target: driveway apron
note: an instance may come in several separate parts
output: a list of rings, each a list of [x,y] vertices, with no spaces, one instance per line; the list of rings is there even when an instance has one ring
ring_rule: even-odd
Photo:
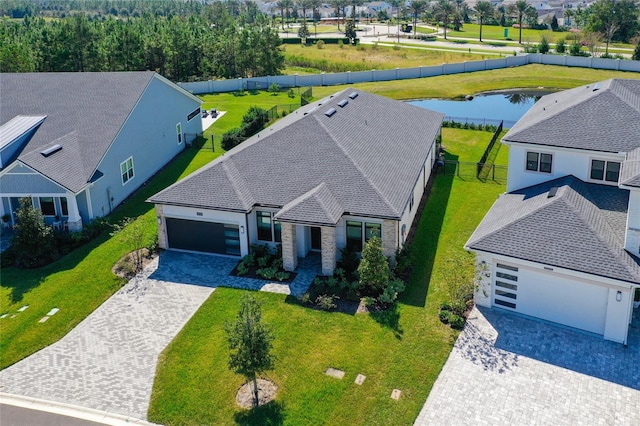
[[[415,423],[415,425],[640,425],[640,318],[636,318],[630,330],[628,346],[606,341],[601,337],[541,321],[483,308],[474,308]]]
[[[158,356],[171,340],[215,289],[147,278],[158,267],[156,258],[147,268],[104,303],[61,340],[0,372],[0,391],[4,392],[71,404],[110,412],[141,419],[146,419]],[[180,280],[180,276],[173,276],[174,280]]]

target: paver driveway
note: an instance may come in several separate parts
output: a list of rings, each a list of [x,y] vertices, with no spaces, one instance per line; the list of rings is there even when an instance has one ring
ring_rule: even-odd
[[[636,318],[630,334],[628,347],[605,341],[601,338],[543,322],[481,308],[474,308],[427,400],[415,423],[421,425],[640,425],[640,318]]]
[[[168,251],[153,261],[142,274],[132,280],[84,320],[61,340],[0,372],[0,392],[71,404],[118,414],[138,419],[146,419],[158,356],[213,291],[216,286],[222,286],[281,292],[300,293],[306,291],[316,272],[313,259],[301,259],[302,268],[289,287],[280,285],[265,285],[265,281],[228,276],[238,260],[215,256],[181,253]]]

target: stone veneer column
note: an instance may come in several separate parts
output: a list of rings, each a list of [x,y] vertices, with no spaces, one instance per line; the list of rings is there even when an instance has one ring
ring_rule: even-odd
[[[474,301],[477,305],[490,308],[492,304],[491,302],[492,282],[492,265],[493,261],[490,256],[482,253],[475,253],[475,275],[474,279],[477,280],[474,292]]]
[[[281,226],[282,245],[283,267],[286,271],[294,271],[297,266],[297,252],[296,225],[291,223],[282,222]]]
[[[398,236],[397,232],[398,222],[391,220],[384,220],[382,227],[382,242],[383,252],[385,256],[395,258],[396,250],[398,246]]]
[[[167,249],[165,219],[163,215],[163,208],[161,204],[156,204],[155,207],[156,213],[156,217],[162,219],[162,222],[157,225],[158,229],[158,247],[162,249]]]
[[[336,227],[321,227],[322,269],[322,274],[326,276],[330,276],[334,273],[336,266]]]

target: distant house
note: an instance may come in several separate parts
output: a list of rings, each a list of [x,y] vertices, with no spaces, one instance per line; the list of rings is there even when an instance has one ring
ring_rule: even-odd
[[[202,129],[199,99],[154,72],[120,72],[116,73],[46,73],[0,74],[0,92],[2,100],[0,111],[0,214],[9,214],[12,222],[21,197],[30,197],[33,205],[41,210],[47,223],[77,231],[93,219],[106,215],[182,150]]]
[[[359,253],[367,241],[374,236],[381,237],[385,255],[392,256],[403,246],[436,157],[436,144],[443,118],[442,114],[358,90],[348,89],[299,109],[189,176],[150,198],[156,205],[159,228],[159,243],[162,248],[238,256],[248,255],[250,244],[281,245],[285,270],[296,270],[298,257],[304,257],[311,251],[321,252],[323,274],[332,274],[341,248],[348,247]]]
[[[502,142],[509,146],[508,192],[498,199],[465,245],[475,253],[478,263],[488,268],[475,298],[476,304],[525,314],[602,335],[605,339],[626,344],[628,328],[632,318],[634,293],[640,286],[640,80],[619,80],[613,79],[545,96],[538,101],[504,137]]]

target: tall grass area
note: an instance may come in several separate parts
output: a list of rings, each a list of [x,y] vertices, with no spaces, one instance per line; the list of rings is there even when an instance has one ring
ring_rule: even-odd
[[[203,305],[160,357],[149,414],[150,421],[169,425],[224,424],[263,424],[400,425],[413,423],[451,350],[458,333],[439,322],[437,314],[440,303],[447,298],[444,266],[447,259],[463,250],[463,244],[505,186],[441,175],[436,180],[420,221],[413,249],[414,272],[396,310],[377,314],[361,314],[327,313],[303,307],[290,297],[274,294],[256,293],[256,297],[263,302],[263,320],[272,326],[276,336],[273,353],[277,356],[276,368],[267,376],[279,386],[276,401],[252,411],[240,410],[235,403],[235,394],[243,382],[243,378],[230,372],[227,366],[228,353],[223,328],[225,321],[233,320],[243,291],[218,288]],[[455,129],[442,129],[448,157],[472,162],[481,154],[492,133]],[[341,381],[323,374],[328,367],[343,369],[347,375]],[[403,391],[399,402],[389,398],[394,387]],[[367,376],[362,387],[353,383],[358,373]]]
[[[325,44],[321,50],[317,46],[283,45],[286,66],[309,71],[322,72],[333,72],[362,71],[374,69],[394,69],[398,67],[411,67],[437,65],[444,63],[451,63],[483,59],[485,56],[475,54],[404,48],[395,50],[392,46],[374,45],[342,46]],[[381,37],[381,41],[393,41],[390,39]],[[486,55],[487,59],[494,56]]]

